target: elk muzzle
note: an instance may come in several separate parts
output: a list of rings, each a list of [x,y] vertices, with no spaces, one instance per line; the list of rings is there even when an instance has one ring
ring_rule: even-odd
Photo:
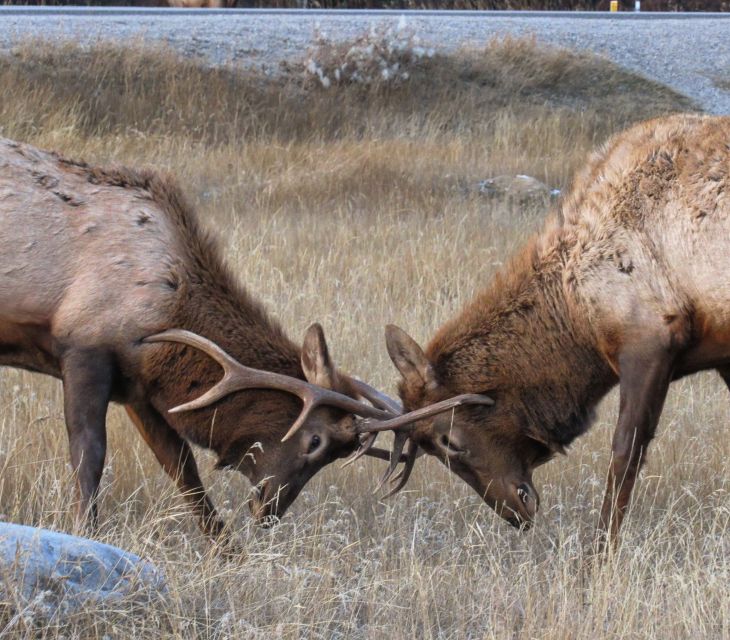
[[[529,530],[533,522],[539,508],[539,496],[531,483],[526,482],[522,482],[518,484],[511,484],[508,489],[508,497],[504,501],[499,513],[509,524],[521,530]]]

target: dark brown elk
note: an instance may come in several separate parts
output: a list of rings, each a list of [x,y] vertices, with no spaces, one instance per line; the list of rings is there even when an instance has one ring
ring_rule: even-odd
[[[578,175],[558,214],[466,308],[438,331],[424,350],[399,328],[390,325],[385,332],[390,357],[401,374],[400,393],[406,411],[418,409],[461,393],[487,394],[495,404],[463,407],[431,419],[414,421],[406,415],[391,422],[401,438],[439,458],[514,526],[530,525],[540,502],[532,481],[533,470],[567,447],[589,428],[594,407],[617,382],[620,388],[620,411],[612,445],[613,453],[599,525],[601,545],[617,536],[638,473],[655,432],[670,382],[701,370],[715,369],[730,387],[730,118],[686,115],[653,120],[611,138]]]
[[[220,466],[236,468],[248,477],[259,495],[250,502],[255,518],[282,514],[310,478],[326,464],[355,450],[359,443],[353,414],[389,418],[398,407],[378,398],[376,391],[338,371],[331,361],[321,328],[310,327],[302,348],[293,343],[227,270],[213,241],[202,230],[173,182],[149,172],[95,168],[0,138],[0,365],[19,367],[63,379],[64,405],[72,463],[77,475],[80,514],[88,512],[96,521],[96,499],[106,451],[105,417],[109,400],[122,403],[145,441],[191,503],[205,531],[217,536],[223,527],[203,487],[188,441],[216,452]],[[204,393],[221,376],[219,366],[202,349],[224,363],[215,344],[256,371],[243,373],[224,362],[228,374],[215,391],[248,389],[217,401],[207,394],[198,411],[169,413],[168,409]],[[144,338],[165,331],[158,339],[182,341],[199,347],[146,343]],[[308,401],[296,434],[281,442],[300,414],[299,395]],[[353,399],[363,394],[372,397],[381,410]]]

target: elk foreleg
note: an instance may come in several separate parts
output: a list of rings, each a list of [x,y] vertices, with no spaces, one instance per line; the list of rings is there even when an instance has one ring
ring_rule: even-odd
[[[67,353],[61,358],[61,370],[64,394],[64,409],[72,467],[75,473],[79,500],[76,522],[90,524],[94,530],[98,523],[97,497],[106,453],[106,414],[112,386],[113,367],[110,355],[96,350],[74,350]]]
[[[154,408],[147,406],[126,406],[127,413],[167,474],[172,478],[186,499],[190,503],[203,531],[212,538],[221,539],[224,529],[224,522],[220,519],[212,502],[205,491],[191,448],[186,441],[177,434]]]
[[[628,352],[619,359],[620,369],[620,406],[619,417],[612,444],[612,459],[608,474],[607,485],[598,530],[599,551],[605,551],[609,540],[615,544],[639,469],[645,460],[647,447],[654,435],[672,375],[673,359],[668,352],[652,353],[643,352]]]

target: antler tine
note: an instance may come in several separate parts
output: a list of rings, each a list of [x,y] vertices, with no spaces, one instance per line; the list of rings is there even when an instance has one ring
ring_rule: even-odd
[[[301,427],[315,408],[325,403],[322,398],[323,394],[311,393],[305,393],[305,397],[299,394],[304,403],[301,411],[297,419],[290,428],[281,440],[283,442],[287,440],[295,434]]]
[[[224,376],[217,384],[199,398],[174,408],[170,412],[180,412],[204,407],[235,391],[258,388],[269,388],[288,392],[298,396],[304,402],[299,416],[282,441],[288,440],[303,424],[316,406],[327,405],[339,408],[362,417],[386,420],[393,418],[393,413],[323,387],[319,387],[294,377],[247,367],[238,362],[212,341],[185,330],[173,329],[145,338],[144,342],[179,342],[199,349],[215,360],[224,369]]]
[[[368,400],[374,406],[390,412],[395,416],[400,416],[403,412],[403,408],[397,401],[369,385],[363,381],[356,378],[351,378],[353,385],[361,396]]]
[[[390,478],[395,471],[400,461],[401,456],[404,447],[409,438],[409,434],[406,432],[396,432],[394,438],[389,465],[373,493],[377,493]]]
[[[172,329],[144,338],[143,342],[178,342],[198,349],[216,361],[224,369],[224,375],[221,380],[204,394],[194,400],[172,408],[168,412],[175,413],[193,410],[209,405],[235,390],[233,386],[233,373],[237,366],[243,366],[234,359],[211,340],[185,330]]]
[[[149,343],[160,342],[176,342],[192,346],[205,353],[221,365],[226,373],[241,365],[214,342],[190,331],[179,329],[171,329],[144,338],[143,342]]]
[[[397,483],[393,488],[381,497],[382,501],[394,495],[401,490],[408,480],[414,467],[416,459],[419,457],[419,448],[417,444],[411,440],[408,441],[409,446],[405,456],[404,467],[398,474],[391,479],[391,483]]]
[[[360,447],[342,464],[340,468],[344,468],[350,465],[363,456],[369,454],[374,450],[373,445],[379,433],[368,433],[365,438],[361,442]],[[376,448],[375,450],[384,454],[383,459],[390,459],[387,456],[389,452]]]
[[[360,433],[372,433],[391,430],[395,430],[419,420],[424,419],[466,404],[493,405],[494,401],[490,398],[486,396],[477,394],[464,394],[403,414],[387,420],[365,420],[360,423],[357,428]]]

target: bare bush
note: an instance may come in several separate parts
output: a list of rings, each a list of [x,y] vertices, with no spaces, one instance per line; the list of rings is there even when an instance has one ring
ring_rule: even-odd
[[[351,41],[343,42],[330,40],[319,30],[315,36],[315,43],[308,53],[304,66],[305,73],[317,80],[322,87],[327,88],[333,85],[356,83],[368,85],[381,84],[397,85],[409,79],[415,65],[425,58],[433,58],[434,50],[423,45],[413,29],[407,25],[406,18],[402,16],[396,24],[373,25],[370,30]]]

